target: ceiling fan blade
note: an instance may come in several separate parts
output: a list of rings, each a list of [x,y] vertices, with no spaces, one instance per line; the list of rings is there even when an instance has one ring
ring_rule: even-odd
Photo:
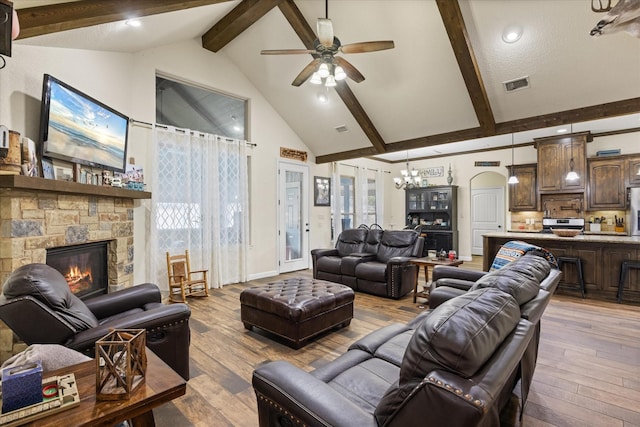
[[[322,60],[318,58],[310,62],[296,77],[292,83],[293,86],[299,86],[303,84],[308,78],[310,78],[313,73],[316,69],[318,65]]]
[[[349,78],[357,83],[361,83],[360,82],[366,79],[353,65],[343,58],[336,56],[333,58],[335,66],[341,66]]]
[[[340,49],[343,53],[347,54],[354,53],[361,53],[377,51],[382,50],[391,49],[395,47],[393,41],[387,40],[389,41],[375,41],[354,43],[343,45]]]
[[[330,19],[326,18],[317,18],[317,33],[318,39],[323,46],[328,47],[332,47],[334,40],[334,33],[332,23]]]
[[[277,55],[298,54],[311,54],[315,53],[315,50],[299,49],[278,49],[274,50],[262,50],[261,53],[263,55]]]

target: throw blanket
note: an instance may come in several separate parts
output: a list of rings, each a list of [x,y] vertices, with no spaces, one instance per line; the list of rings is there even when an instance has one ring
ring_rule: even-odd
[[[517,258],[531,252],[548,260],[554,268],[558,267],[555,257],[547,250],[538,246],[521,241],[509,241],[502,246],[497,253],[491,266],[490,271],[495,271]]]

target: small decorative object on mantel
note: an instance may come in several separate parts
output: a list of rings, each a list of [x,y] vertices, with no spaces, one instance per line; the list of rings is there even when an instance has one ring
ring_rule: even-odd
[[[307,160],[307,152],[305,151],[298,150],[282,147],[280,149],[280,157],[285,158],[297,160],[304,162],[308,161]]]
[[[449,164],[449,166],[447,180],[448,185],[451,185],[453,181],[452,171],[451,166],[451,164]]]
[[[115,329],[96,342],[96,400],[114,400],[129,399],[138,388],[144,384],[147,365],[147,361],[145,349],[146,341],[146,331],[142,329]]]

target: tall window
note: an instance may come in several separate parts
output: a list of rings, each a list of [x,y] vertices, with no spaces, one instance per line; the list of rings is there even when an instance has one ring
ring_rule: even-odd
[[[356,227],[355,226],[355,178],[350,176],[346,176],[340,175],[340,195],[342,203],[341,204],[341,212],[342,230]]]
[[[152,200],[155,229],[154,246],[160,257],[167,251],[176,253],[189,249],[193,262],[213,272],[212,283],[216,287],[229,283],[243,282],[246,278],[246,252],[248,244],[248,192],[249,162],[246,142],[246,101],[197,87],[157,77],[156,120],[159,124],[154,133],[155,162],[154,191]],[[156,262],[156,272],[163,269],[162,262]],[[162,125],[171,125],[166,130]]]

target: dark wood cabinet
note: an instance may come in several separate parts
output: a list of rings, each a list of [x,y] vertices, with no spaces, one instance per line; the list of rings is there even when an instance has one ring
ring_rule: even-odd
[[[629,157],[627,165],[628,175],[628,182],[629,186],[640,187],[640,156]]]
[[[506,167],[509,171],[509,176],[516,176],[519,182],[516,184],[509,184],[509,211],[534,211],[538,209],[537,196],[537,164],[532,164],[514,165]]]
[[[535,139],[537,147],[538,162],[537,171],[538,188],[540,193],[553,193],[584,192],[586,179],[586,151],[587,133],[583,134],[576,134],[565,137],[551,137]],[[573,161],[573,169],[580,177],[576,180],[567,180],[566,176],[570,169],[571,158]]]
[[[626,159],[622,158],[593,158],[588,160],[588,178],[589,182],[588,191],[588,210],[614,209],[626,209]]]
[[[433,186],[406,190],[406,227],[418,229],[425,238],[424,252],[425,256],[428,250],[458,250],[457,203],[457,186]]]

